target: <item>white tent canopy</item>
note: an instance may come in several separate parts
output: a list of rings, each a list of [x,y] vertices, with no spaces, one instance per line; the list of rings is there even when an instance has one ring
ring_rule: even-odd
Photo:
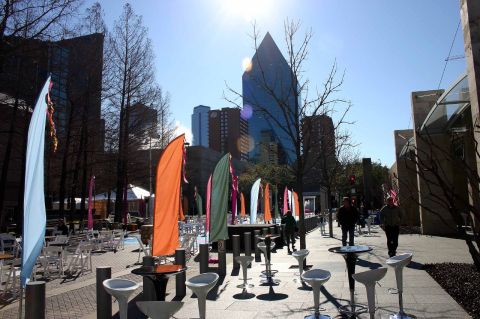
[[[143,199],[150,196],[150,192],[149,191],[137,186],[131,185],[133,184],[128,184],[127,193],[127,200],[132,200]],[[104,200],[108,199],[108,193],[103,193],[95,196],[95,200]],[[116,197],[116,193],[115,191],[111,191],[110,198],[113,202],[114,201]]]

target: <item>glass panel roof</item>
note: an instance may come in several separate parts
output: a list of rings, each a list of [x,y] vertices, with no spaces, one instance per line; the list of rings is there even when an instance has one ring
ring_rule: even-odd
[[[421,128],[422,132],[426,130],[430,133],[441,133],[445,131],[458,114],[462,112],[466,106],[470,103],[468,80],[466,73],[458,80],[440,97],[427,116]]]

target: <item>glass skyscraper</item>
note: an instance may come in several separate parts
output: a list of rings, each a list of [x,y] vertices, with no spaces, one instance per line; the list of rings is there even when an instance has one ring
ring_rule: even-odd
[[[248,121],[249,133],[253,143],[248,157],[255,162],[263,162],[267,159],[274,159],[280,164],[292,163],[295,159],[295,150],[292,138],[283,130],[290,125],[291,131],[295,132],[293,125],[293,114],[295,99],[292,88],[296,85],[291,69],[270,34],[267,33],[258,48],[252,60],[251,69],[245,71],[242,77],[243,102],[244,108],[251,107],[253,112]],[[271,153],[273,151],[278,153],[273,155],[264,153]],[[276,148],[271,146],[276,144]]]

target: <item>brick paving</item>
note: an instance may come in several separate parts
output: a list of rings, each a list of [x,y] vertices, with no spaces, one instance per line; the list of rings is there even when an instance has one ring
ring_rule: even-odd
[[[259,275],[264,266],[260,263],[255,263],[249,272],[255,286],[251,291],[255,296],[248,300],[240,300],[235,297],[241,290],[235,287],[240,281],[240,277],[235,273],[231,273],[231,255],[228,255],[227,275],[207,302],[207,318],[300,318],[312,312],[313,300],[311,291],[299,289],[299,284],[293,280],[293,273],[299,271],[291,268],[295,261],[283,248],[272,255],[273,268],[279,270],[276,277],[282,281],[279,286],[274,288],[277,293],[288,295],[286,299],[278,301],[261,300],[266,295],[268,288],[259,285]],[[472,262],[463,241],[445,238],[415,235],[401,235],[399,252],[414,251],[414,256],[411,267],[405,269],[404,276],[405,293],[404,298],[406,311],[420,318],[470,318],[465,312],[420,266],[426,263],[451,261],[460,262]],[[339,229],[335,227],[335,238],[325,238],[317,229],[307,236],[307,245],[311,251],[307,262],[317,268],[328,269],[333,275],[326,284],[320,298],[326,314],[339,319],[337,307],[347,302],[349,294],[345,264],[342,257],[328,252],[328,248],[339,245]],[[47,283],[47,318],[59,319],[70,318],[78,318],[91,319],[96,318],[95,275],[91,273],[71,281],[64,281],[57,279]],[[136,245],[127,245],[125,250],[114,253],[110,252],[93,257],[94,266],[107,265],[112,267],[113,277],[127,278],[141,283],[141,278],[130,274],[130,266],[137,260]],[[355,243],[373,246],[374,250],[370,253],[362,255],[357,266],[357,272],[384,265],[387,257],[384,232],[377,228],[371,236],[358,236]],[[396,287],[394,273],[390,268],[386,276],[376,288],[378,312],[384,318],[398,309],[397,295],[388,294],[388,289]],[[182,301],[186,304],[174,317],[179,318],[198,317],[197,301],[187,290],[187,295]],[[18,303],[15,302],[0,309],[0,318],[18,318]],[[365,288],[357,283],[356,298],[361,303],[366,303]],[[187,278],[198,273],[198,264],[192,259],[188,264]],[[130,302],[130,312],[134,314],[131,318],[146,318],[139,314],[134,302]],[[174,280],[169,280],[167,301],[174,297]],[[140,287],[131,297],[138,298],[141,291]],[[115,301],[113,306],[114,314],[119,308]],[[368,318],[364,313],[360,318]]]

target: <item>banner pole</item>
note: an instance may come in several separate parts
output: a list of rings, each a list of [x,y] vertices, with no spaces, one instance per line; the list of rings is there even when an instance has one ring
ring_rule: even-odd
[[[22,319],[22,315],[23,299],[23,295],[24,289],[22,285],[19,286],[21,286],[20,289],[19,306],[18,315],[18,319]]]

